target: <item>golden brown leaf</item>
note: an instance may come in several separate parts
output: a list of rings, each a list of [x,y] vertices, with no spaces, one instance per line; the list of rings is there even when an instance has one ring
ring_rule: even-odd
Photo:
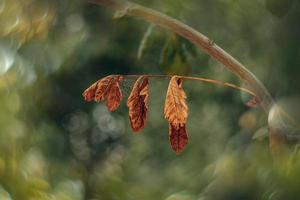
[[[95,93],[97,89],[97,85],[99,81],[97,81],[84,91],[82,95],[83,95],[84,99],[89,102],[93,100],[94,100],[95,96]]]
[[[102,101],[106,99],[112,85],[116,80],[115,76],[111,75],[109,75],[99,80],[97,84],[97,88],[95,92],[95,99],[93,99],[97,102]]]
[[[119,83],[123,80],[123,77],[121,76],[117,76],[116,78],[115,76],[113,83],[112,81],[110,88],[109,86],[109,91],[107,92],[106,103],[108,109],[112,112],[116,110],[119,106],[122,99],[122,94]]]
[[[186,127],[185,124],[178,126],[176,126],[171,123],[169,123],[169,138],[170,144],[172,148],[176,153],[176,154],[180,154],[183,150],[185,146],[188,142],[188,136],[186,131]]]
[[[119,85],[123,79],[123,77],[119,75],[117,76],[111,75],[103,78],[99,80],[92,85],[83,92],[83,95],[86,101],[90,101],[94,100],[97,102],[106,100],[106,104],[109,110],[111,111],[115,111],[118,107],[120,104],[122,97],[122,93]]]
[[[148,104],[148,95],[149,97],[148,90],[149,84],[148,77],[142,76],[140,77],[139,77],[135,83],[127,101],[127,105],[129,109],[129,118],[132,130],[136,132],[140,130],[145,126],[147,118]]]
[[[187,119],[188,115],[188,107],[185,100],[186,99],[186,95],[182,87],[182,81],[179,77],[173,76],[170,81],[169,84],[166,97],[164,111],[165,118],[169,121],[168,122],[172,124],[173,126],[178,127],[186,124]]]

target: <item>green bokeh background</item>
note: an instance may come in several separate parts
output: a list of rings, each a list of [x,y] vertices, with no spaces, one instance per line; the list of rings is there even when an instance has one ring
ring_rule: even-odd
[[[268,117],[261,109],[247,108],[244,104],[250,97],[232,89],[195,82],[185,82],[184,87],[188,97],[189,117],[187,127],[190,140],[183,153],[178,156],[171,150],[168,140],[168,125],[163,116],[164,99],[168,81],[164,79],[150,79],[150,109],[147,127],[138,134],[132,133],[128,119],[128,112],[125,104],[134,80],[127,78],[122,86],[124,97],[120,109],[110,114],[103,103],[86,103],[81,94],[90,84],[109,74],[186,74],[222,80],[240,85],[239,80],[222,66],[201,51],[175,35],[161,28],[154,27],[148,41],[148,45],[141,59],[137,58],[138,48],[149,24],[129,17],[114,20],[110,10],[78,0],[0,0],[0,200],[31,200],[43,199],[60,200],[158,200],[295,200],[300,199],[300,167],[298,146],[292,147],[290,153],[278,163],[274,164],[268,148],[268,139],[265,135]],[[294,0],[161,0],[137,0],[136,2],[168,14],[183,21],[206,35],[249,68],[266,86],[274,98],[294,116],[298,125],[300,106],[299,96],[300,86],[300,0]],[[161,50],[166,48],[166,42],[175,37],[177,41],[171,40],[171,48],[179,48],[177,57],[164,57]]]

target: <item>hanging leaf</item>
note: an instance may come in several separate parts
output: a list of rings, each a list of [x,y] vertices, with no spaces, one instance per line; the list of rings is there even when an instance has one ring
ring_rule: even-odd
[[[91,102],[89,101],[93,101],[95,97],[95,93],[97,89],[97,86],[99,81],[97,81],[84,91],[83,94],[82,94],[85,100],[86,101]]]
[[[95,99],[93,99],[97,102],[104,101],[106,98],[111,86],[115,79],[114,76],[110,75],[110,76],[105,77],[99,80],[97,84],[97,88],[95,94]]]
[[[172,149],[177,153],[175,154],[180,154],[183,150],[185,146],[188,142],[188,136],[186,131],[186,127],[185,124],[178,126],[176,126],[171,123],[169,123],[169,139]]]
[[[145,125],[147,120],[148,102],[148,98],[149,94],[148,90],[149,86],[149,82],[148,77],[144,76],[140,76],[135,83],[127,101],[127,105],[129,109],[129,118],[131,127],[134,132],[137,132],[142,129]]]
[[[119,106],[122,99],[122,94],[119,83],[123,80],[123,78],[122,76],[118,76],[114,78],[114,80],[111,85],[107,94],[106,104],[108,109],[112,112],[116,110]]]
[[[182,80],[176,76],[173,76],[170,81],[169,84],[168,88],[165,102],[164,113],[165,117],[168,121],[170,123],[177,128],[180,126],[185,125],[187,120],[188,114],[188,107],[185,100],[186,99],[186,95],[182,87]]]
[[[249,107],[254,108],[259,106],[261,102],[256,95],[255,97],[251,98],[247,103],[246,101],[246,105]]]
[[[109,110],[111,111],[115,111],[118,107],[120,104],[122,97],[122,93],[119,85],[120,83],[123,79],[123,77],[119,75],[118,76],[112,75],[103,78],[94,83],[93,85],[86,89],[83,93],[84,98],[86,101],[90,101],[95,100],[96,102],[105,101],[106,99],[106,104]]]
[[[111,83],[114,79],[114,76],[110,75],[111,76],[107,76],[97,81],[83,92],[83,95],[86,101],[90,101],[94,100],[96,101],[100,101],[104,100],[107,94],[108,90],[109,87]]]

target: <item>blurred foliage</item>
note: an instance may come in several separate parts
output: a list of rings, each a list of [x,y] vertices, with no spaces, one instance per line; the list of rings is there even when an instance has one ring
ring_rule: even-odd
[[[195,48],[190,42],[183,38],[173,33],[172,34],[168,36],[163,47],[160,58],[160,64],[167,74],[187,75],[191,74],[191,67],[189,62],[188,61],[188,56],[191,54],[195,56],[196,56],[196,52]]]
[[[288,13],[288,12],[291,8],[293,6],[294,0],[288,0],[284,1],[278,0],[266,0],[266,7],[270,12],[276,16],[281,17],[282,17]]]
[[[186,81],[184,87],[187,93],[190,111],[188,126],[190,141],[185,150],[179,157],[169,149],[167,124],[163,117],[164,98],[167,87],[167,80],[150,80],[150,110],[148,124],[140,134],[132,134],[124,101],[117,112],[110,114],[102,103],[85,103],[80,93],[96,80],[108,74],[132,74],[155,73],[188,74],[196,76],[203,76],[239,84],[237,79],[216,62],[181,37],[157,27],[153,27],[149,34],[148,24],[128,17],[112,20],[112,11],[78,0],[0,0],[0,200],[76,200],[87,199],[94,200],[155,199],[178,200],[252,200],[263,199],[274,200],[299,199],[300,169],[299,146],[291,147],[291,151],[274,164],[268,149],[268,140],[265,136],[267,117],[261,110],[246,108],[244,104],[250,97],[227,88]],[[294,135],[298,133],[295,128],[299,124],[300,58],[300,1],[260,0],[209,0],[163,1],[137,0],[137,2],[169,14],[180,19],[204,33],[243,63],[263,81],[276,99],[296,120],[289,128]],[[125,99],[129,94],[134,80],[125,80],[123,87]],[[144,41],[141,59],[137,58],[140,41]],[[280,126],[274,107],[274,114],[269,120]]]

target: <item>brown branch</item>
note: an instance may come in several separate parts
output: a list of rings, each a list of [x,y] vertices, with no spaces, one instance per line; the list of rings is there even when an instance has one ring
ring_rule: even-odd
[[[105,6],[110,8],[119,12],[121,16],[126,15],[133,16],[170,30],[180,35],[196,45],[202,49],[208,54],[222,64],[228,69],[240,78],[245,84],[250,89],[254,92],[259,99],[261,103],[262,108],[268,113],[273,104],[273,100],[271,96],[267,90],[261,82],[243,65],[204,35],[194,29],[183,23],[177,20],[166,15],[151,9],[141,6],[137,4],[125,1],[119,0],[89,0],[89,2]]]

